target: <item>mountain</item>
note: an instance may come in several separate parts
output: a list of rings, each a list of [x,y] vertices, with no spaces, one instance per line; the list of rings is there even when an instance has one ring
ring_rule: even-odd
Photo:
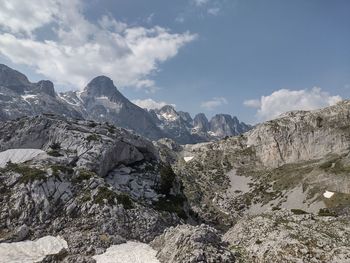
[[[60,93],[60,97],[75,107],[77,111],[81,112],[82,116],[86,119],[93,120],[99,122],[108,122],[124,128],[130,129],[151,139],[158,139],[165,136],[153,121],[152,117],[144,110],[132,103],[119,92],[115,86],[112,80],[104,76],[100,76],[93,79],[85,88],[82,92],[76,92]]]
[[[197,114],[193,120],[189,113],[181,111],[176,111],[174,107],[169,105],[166,105],[159,109],[150,110],[150,112],[158,126],[163,130],[167,137],[173,139],[179,143],[184,144],[190,144],[202,142],[206,142],[221,139],[227,136],[232,136],[241,134],[251,129],[251,126],[239,121],[236,117],[231,117],[230,115],[222,114],[216,114],[208,123],[208,120],[204,113]]]
[[[0,64],[0,121],[3,120],[15,119],[22,116],[31,116],[46,113],[51,113],[74,118],[82,118],[81,113],[59,98],[55,92],[54,87],[52,82],[45,80],[40,81],[37,83],[31,83],[25,75],[6,66],[7,65]]]
[[[319,110],[289,112],[274,120],[259,124],[246,133],[211,142],[181,145],[168,137],[152,142],[138,134],[111,124],[48,114],[24,117],[2,122],[0,128],[0,258],[5,262],[45,262],[114,262],[116,255],[121,262],[135,262],[140,258],[153,263],[212,262],[255,262],[262,263],[295,262],[347,262],[350,256],[350,178],[350,101],[343,101],[333,106]],[[176,112],[174,108],[167,106],[148,115],[168,124],[190,125],[188,115]],[[95,84],[76,96],[93,98],[108,97],[109,102],[116,101],[113,89],[95,91]],[[205,116],[200,115],[192,122],[205,123]],[[14,88],[21,89],[22,82]],[[224,121],[231,120],[225,115]]]
[[[44,113],[55,114],[72,118],[93,120],[97,122],[108,122],[124,128],[132,130],[150,139],[155,140],[162,138],[170,138],[181,144],[189,144],[214,140],[244,132],[252,127],[239,122],[235,117],[236,122],[231,121],[223,124],[228,127],[220,132],[210,130],[206,131],[197,131],[195,124],[189,113],[181,111],[177,111],[170,105],[165,106],[161,109],[148,111],[139,107],[131,102],[119,92],[112,80],[105,76],[99,76],[90,81],[83,91],[70,91],[56,94],[53,83],[46,80],[39,81],[38,83],[31,83],[25,75],[4,65],[0,65],[0,121],[3,120],[15,119],[23,116],[33,116]]]

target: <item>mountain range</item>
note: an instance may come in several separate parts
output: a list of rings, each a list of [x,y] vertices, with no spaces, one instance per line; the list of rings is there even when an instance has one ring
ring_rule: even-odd
[[[120,93],[111,79],[105,76],[99,76],[90,81],[82,91],[72,91],[57,93],[52,82],[47,80],[43,80],[32,84],[25,75],[1,63],[0,68],[0,120],[9,120],[24,116],[32,116],[44,113],[50,113],[73,118],[93,120],[97,122],[108,122],[115,125],[132,130],[139,134],[153,140],[164,138],[170,138],[181,144],[187,144],[217,140],[229,136],[237,135],[249,130],[251,126],[241,122],[235,117],[225,114],[217,114],[209,121],[203,113],[197,114],[193,119],[188,112],[176,111],[174,107],[167,105],[159,109],[149,110],[143,109],[134,104]]]
[[[299,263],[350,262],[350,101],[342,101],[332,106],[318,110],[288,112],[275,119],[259,124],[238,136],[225,135],[244,132],[237,119],[228,115],[219,115],[208,121],[204,114],[199,114],[192,119],[188,113],[176,110],[168,105],[160,109],[147,111],[133,104],[120,93],[108,77],[94,78],[83,91],[56,94],[50,81],[29,82],[24,75],[2,65],[0,83],[1,120],[0,125],[0,262],[83,263],[130,262],[164,263],[208,262],[237,263]],[[182,145],[188,141],[200,143]]]

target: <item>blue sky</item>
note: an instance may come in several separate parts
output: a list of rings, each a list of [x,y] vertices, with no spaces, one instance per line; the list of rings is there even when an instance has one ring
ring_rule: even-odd
[[[268,0],[264,1],[252,0],[115,0],[60,1],[50,0],[19,1],[17,7],[14,0],[0,0],[7,7],[0,10],[0,57],[3,62],[26,73],[32,81],[47,78],[53,80],[59,90],[82,88],[88,79],[101,74],[109,75],[125,95],[132,100],[146,100],[143,106],[150,100],[175,104],[178,110],[189,111],[192,115],[203,111],[209,116],[221,112],[238,116],[241,120],[252,123],[272,118],[284,111],[298,109],[313,109],[333,104],[342,98],[348,98],[350,89],[350,2],[345,0]],[[21,8],[21,12],[14,12],[15,8]],[[45,17],[39,12],[44,12],[49,15]]]

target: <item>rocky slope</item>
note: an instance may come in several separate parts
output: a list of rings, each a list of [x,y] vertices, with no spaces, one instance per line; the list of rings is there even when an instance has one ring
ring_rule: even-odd
[[[17,156],[21,155],[24,148],[36,152],[40,149],[40,154],[32,154],[32,159],[24,158],[11,159],[0,170],[0,189],[1,193],[0,214],[0,242],[9,242],[40,238],[47,235],[60,236],[68,242],[68,249],[62,257],[64,262],[90,262],[92,256],[104,252],[110,245],[123,243],[127,238],[146,242],[150,241],[167,227],[179,223],[188,216],[188,209],[177,178],[170,168],[159,161],[157,152],[152,143],[123,129],[105,124],[99,124],[89,121],[67,119],[51,116],[28,117],[6,122],[0,128],[1,151],[5,153],[10,149],[18,152]]]
[[[204,225],[197,226],[181,225],[174,228],[172,227],[167,229],[163,234],[152,241],[151,245],[158,251],[157,256],[161,262],[175,263],[180,262],[202,262],[215,263],[215,262],[232,263],[236,261],[233,255],[227,247],[227,243],[223,242],[218,231],[211,227]]]
[[[237,137],[233,137],[217,142],[185,147],[184,151],[191,159],[187,162],[181,159],[177,164],[177,172],[181,175],[184,182],[185,192],[193,208],[204,221],[220,225],[224,228],[228,227],[245,214],[257,214],[274,209],[300,209],[317,214],[325,209],[339,215],[347,213],[350,202],[350,182],[348,176],[350,164],[349,148],[350,102],[344,101],[334,106],[317,111],[290,113],[279,118],[259,125],[249,132]]]
[[[331,262],[338,263],[350,261],[350,251],[349,247],[350,241],[350,229],[349,218],[320,217],[308,214],[301,214],[297,215],[289,211],[278,211],[270,212],[255,216],[249,216],[240,221],[224,235],[224,240],[229,242],[232,250],[236,251],[237,255],[237,262],[268,263],[291,262]]]
[[[180,111],[178,112],[171,106],[166,106],[160,110],[148,111],[141,108],[131,102],[121,94],[115,86],[112,80],[104,76],[95,77],[82,91],[72,91],[56,94],[53,83],[47,80],[36,83],[31,83],[25,75],[4,65],[0,65],[0,121],[14,119],[25,116],[33,116],[44,113],[50,113],[62,116],[83,119],[93,120],[97,122],[108,122],[117,126],[132,130],[150,139],[154,140],[162,138],[170,138],[182,144],[193,143],[218,139],[227,136],[239,134],[250,129],[250,126],[241,123],[236,119],[221,124],[226,127],[225,129],[219,128],[221,131],[211,130],[204,131],[196,129],[198,122],[193,122],[189,113]]]

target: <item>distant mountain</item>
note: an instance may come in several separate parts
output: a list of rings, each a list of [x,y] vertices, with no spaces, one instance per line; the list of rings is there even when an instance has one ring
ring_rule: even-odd
[[[196,115],[193,120],[188,112],[178,111],[168,104],[160,109],[148,111],[139,107],[131,102],[119,92],[111,79],[105,76],[99,76],[95,78],[87,85],[83,91],[72,91],[61,93],[56,93],[52,82],[44,80],[32,84],[25,75],[4,65],[0,64],[0,121],[15,119],[24,116],[32,116],[46,113],[79,119],[86,119],[98,122],[106,122],[132,130],[150,139],[155,140],[162,138],[170,138],[181,144],[190,144],[215,140],[242,133],[249,130],[251,126],[239,122],[237,118],[229,115],[219,114],[213,117],[209,122],[203,113]]]
[[[68,117],[81,119],[82,116],[80,112],[75,110],[70,104],[65,103],[55,92],[53,83],[47,80],[43,80],[36,83],[31,83],[25,75],[2,64],[0,64],[0,120],[6,120],[15,119],[19,117],[36,115],[44,113],[51,113]]]

